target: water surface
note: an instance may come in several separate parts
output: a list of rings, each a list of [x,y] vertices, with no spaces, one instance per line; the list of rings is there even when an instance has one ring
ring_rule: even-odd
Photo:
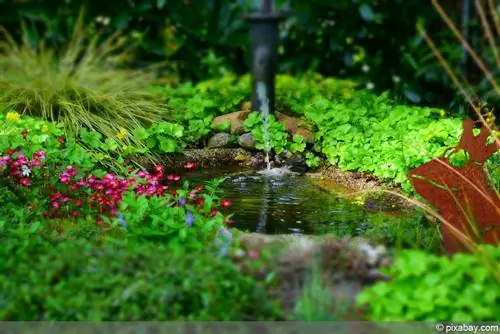
[[[189,173],[190,184],[201,184],[212,179],[220,177],[227,177],[221,187],[224,191],[224,198],[230,199],[234,204],[230,207],[230,212],[234,213],[235,227],[245,231],[272,234],[314,234],[320,228],[330,227],[345,235],[361,235],[363,231],[370,223],[386,219],[388,214],[377,212],[369,212],[362,206],[354,203],[344,196],[327,191],[312,182],[309,177],[292,173],[284,173],[277,169],[270,173],[247,171],[236,168],[219,168],[215,169],[203,169]]]

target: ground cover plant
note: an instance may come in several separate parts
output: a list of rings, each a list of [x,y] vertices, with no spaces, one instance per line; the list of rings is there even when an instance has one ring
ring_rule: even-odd
[[[254,320],[281,319],[283,315],[277,304],[267,298],[265,287],[271,283],[259,283],[251,276],[243,273],[227,258],[217,256],[217,251],[206,246],[201,252],[186,252],[185,247],[174,247],[155,242],[125,242],[118,240],[110,240],[102,245],[95,245],[83,239],[55,243],[31,238],[27,244],[25,237],[2,235],[0,286],[1,296],[0,319],[15,321],[51,321],[103,321],[214,320]]]
[[[452,258],[442,257],[416,250],[408,250],[399,252],[395,263],[389,270],[393,280],[389,283],[380,283],[373,287],[366,289],[358,298],[358,303],[369,307],[369,318],[384,321],[494,321],[500,310],[500,296],[497,288],[499,278],[498,263],[500,259],[500,250],[499,246],[483,245],[473,254],[456,254]]]

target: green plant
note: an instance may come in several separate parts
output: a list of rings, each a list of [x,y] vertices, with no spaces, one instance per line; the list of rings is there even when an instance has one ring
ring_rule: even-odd
[[[310,151],[306,153],[306,162],[307,166],[311,168],[315,168],[319,166],[321,161],[321,158],[317,156],[312,152],[311,153]]]
[[[217,208],[220,204],[220,200],[217,196],[218,191],[217,184],[208,184],[206,188],[207,192],[201,195],[200,200],[188,203],[187,199],[193,196],[193,191],[189,189],[189,185],[187,182],[183,187],[175,190],[175,196],[166,202],[165,198],[159,197],[147,198],[143,196],[139,196],[132,192],[125,195],[120,205],[121,214],[118,219],[114,219],[114,226],[126,225],[128,236],[142,240],[152,240],[177,244],[186,250],[193,248],[203,250],[209,242],[213,240],[217,232],[231,216],[224,216]]]
[[[99,34],[94,34],[90,29],[84,28],[83,13],[75,26],[72,40],[68,42],[65,48],[59,52],[46,47],[43,43],[33,47],[26,32],[22,44],[18,44],[4,28],[0,32],[3,40],[0,44],[0,70],[2,74],[0,81],[0,102],[11,107],[20,113],[40,117],[46,120],[57,121],[64,125],[65,132],[77,133],[80,128],[95,130],[110,139],[119,137],[126,143],[140,145],[138,141],[130,135],[138,126],[154,124],[168,116],[169,109],[153,94],[144,89],[153,84],[156,80],[149,71],[123,69],[123,65],[133,52],[130,48],[125,48],[127,40],[117,35],[105,39]]]
[[[184,128],[181,124],[166,122],[160,122],[147,129],[140,127],[134,133],[137,138],[146,142],[148,150],[166,153],[177,153],[182,151],[185,145],[183,141],[184,132]],[[147,150],[143,150],[142,154],[148,151]]]
[[[86,148],[77,142],[74,135],[65,137],[65,132],[62,124],[45,121],[41,119],[30,117],[22,117],[16,113],[11,111],[4,113],[0,113],[0,152],[5,152],[9,149],[16,150],[23,150],[26,156],[31,156],[37,151],[45,150],[49,163],[54,164],[59,164],[78,165],[82,170],[86,172],[97,169],[100,161],[106,158],[104,155],[94,154],[85,149]],[[97,147],[103,144],[99,137],[95,142],[95,146]],[[117,157],[117,163],[121,162],[120,157]],[[82,130],[83,138],[86,131]]]
[[[269,115],[267,127],[269,133],[265,133],[265,129],[266,127],[264,117],[260,113],[254,112],[249,114],[248,118],[245,120],[244,124],[245,130],[251,132],[256,142],[256,148],[261,150],[270,151],[272,148],[277,154],[281,154],[284,151],[288,144],[288,135],[284,125],[277,121],[274,115]]]
[[[320,143],[319,148],[326,156],[330,163],[338,165],[343,170],[357,170],[372,173],[381,179],[389,179],[401,184],[406,191],[412,191],[406,176],[407,169],[414,167],[441,155],[451,146],[456,145],[461,131],[461,119],[440,119],[441,110],[432,108],[425,108],[396,105],[390,101],[387,94],[378,96],[362,91],[357,93],[350,99],[333,102],[323,99],[317,100],[305,108],[305,116],[317,126],[316,140]]]
[[[399,252],[394,266],[390,268],[388,273],[393,277],[391,282],[378,283],[366,289],[358,296],[358,303],[367,307],[367,311],[370,319],[380,321],[493,321],[500,310],[500,295],[497,287],[500,278],[498,270],[498,263],[500,259],[500,248],[489,245],[481,245],[474,254],[457,254],[450,258],[443,256],[438,256],[415,250],[407,250]]]
[[[303,136],[296,134],[292,137],[292,141],[289,144],[289,150],[293,153],[299,153],[304,151],[306,147],[306,145],[305,140]]]
[[[198,252],[187,252],[182,248],[168,246],[158,243],[136,243],[110,239],[100,246],[81,239],[67,242],[52,242],[33,237],[29,240],[11,235],[7,238],[3,234],[0,249],[0,319],[15,321],[75,321],[202,320],[277,320],[282,316],[275,303],[268,300],[264,284],[241,272],[229,259],[214,256],[210,246]]]
[[[311,272],[303,289],[300,297],[296,304],[293,316],[294,320],[303,321],[337,321],[342,320],[347,310],[339,301],[335,299],[332,289],[328,287],[328,284],[324,282],[324,277],[322,277],[321,270],[317,264]]]

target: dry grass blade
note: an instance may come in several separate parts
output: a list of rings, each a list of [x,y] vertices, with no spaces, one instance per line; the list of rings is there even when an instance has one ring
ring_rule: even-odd
[[[497,12],[497,6],[495,2],[495,0],[488,0],[489,8],[490,12],[492,15],[493,22],[498,36],[500,37],[500,19]]]
[[[432,39],[430,38],[425,30],[421,25],[417,25],[417,29],[419,33],[424,39],[428,45],[431,50],[439,61],[442,66],[460,92],[471,106],[473,106],[474,110],[479,110],[467,92],[464,86],[457,77],[454,73],[449,64],[445,59],[442,54],[436,46]],[[474,90],[470,84],[466,83],[467,88],[472,94],[474,99],[478,99],[477,95]]]
[[[476,0],[475,2],[476,8],[477,11],[485,34],[490,45],[490,47],[493,53],[498,68],[500,69],[500,58],[498,52],[498,48],[496,44],[495,43],[495,38],[490,28],[490,26],[483,7],[481,4],[480,0]]]
[[[421,26],[416,26],[419,32],[426,42],[431,50],[434,54],[453,82],[467,102],[473,109],[481,121],[486,127],[489,131],[493,132],[493,130],[488,123],[481,113],[479,106],[476,105],[467,92],[463,85],[454,73],[449,64],[438,49],[433,41],[426,32]],[[473,96],[474,100],[480,100],[471,85],[466,82],[467,89],[470,91]],[[494,139],[498,141],[498,138]]]
[[[437,0],[432,0],[432,3],[445,22],[455,35],[460,42],[465,48],[477,65],[481,70],[497,93],[500,94],[500,87],[496,82],[490,70],[489,70],[484,62],[472,48],[459,31],[450,18],[439,4]]]
[[[459,230],[450,222],[443,217],[437,212],[433,209],[427,205],[419,201],[394,191],[388,190],[384,190],[382,191],[401,198],[422,209],[440,221],[441,223],[446,225],[471,251],[475,250],[477,248],[477,244],[469,237]]]

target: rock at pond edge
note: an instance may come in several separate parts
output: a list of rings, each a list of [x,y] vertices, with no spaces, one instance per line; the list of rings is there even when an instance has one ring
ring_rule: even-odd
[[[249,110],[243,110],[219,116],[214,118],[212,122],[213,125],[219,125],[223,124],[228,121],[230,124],[230,133],[239,135],[244,133],[244,122],[248,116],[250,112]]]
[[[242,148],[251,149],[255,149],[256,143],[256,142],[252,134],[253,133],[245,133],[238,137],[238,143]]]
[[[211,137],[208,142],[208,147],[211,148],[226,148],[230,146],[231,144],[231,138],[230,134],[226,133],[217,133]]]

